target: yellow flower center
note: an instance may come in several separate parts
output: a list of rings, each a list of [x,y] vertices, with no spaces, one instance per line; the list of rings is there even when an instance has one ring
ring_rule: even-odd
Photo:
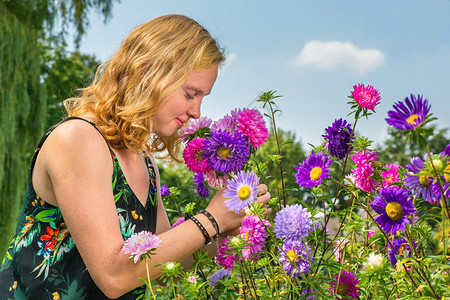
[[[223,159],[229,158],[228,157],[230,154],[231,150],[227,148],[220,148],[218,151],[218,155]]]
[[[428,176],[419,176],[419,180],[422,185],[423,186],[427,188],[429,187],[428,180],[429,182],[429,180]]]
[[[343,295],[343,296],[347,295],[349,291],[348,290],[347,284],[339,284],[337,287],[337,292],[339,295]]]
[[[406,244],[404,243],[402,243],[401,246],[398,251],[399,251],[399,254],[403,256],[404,251],[408,249],[406,249]]]
[[[319,167],[315,167],[311,170],[310,175],[311,180],[317,180],[319,179],[321,174],[322,174],[322,169]]]
[[[202,161],[203,159],[202,155],[203,151],[197,151],[195,157],[197,161]]]
[[[294,262],[297,262],[299,258],[298,257],[297,253],[293,250],[289,250],[286,254],[289,259]]]
[[[392,202],[388,203],[385,209],[385,210],[387,214],[392,220],[396,221],[400,220],[403,216],[403,211],[400,204],[396,202]]]
[[[448,165],[447,166],[444,171],[444,177],[448,183],[449,181],[450,183],[450,164]]]
[[[410,117],[408,117],[406,121],[410,124],[415,125],[416,125],[416,120],[418,119],[418,115],[416,114],[411,115]]]
[[[250,188],[248,186],[245,186],[241,187],[238,191],[238,196],[240,200],[245,200],[250,196],[251,192]]]

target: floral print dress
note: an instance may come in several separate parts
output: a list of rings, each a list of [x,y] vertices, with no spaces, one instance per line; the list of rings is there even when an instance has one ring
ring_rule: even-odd
[[[32,184],[31,176],[38,153],[49,134],[61,123],[73,119],[80,119],[75,116],[65,119],[48,130],[39,143],[33,156],[30,171],[30,177],[23,205],[19,215],[16,231],[0,267],[0,299],[108,299],[99,289],[93,281],[76,247],[59,208],[47,203],[37,195]],[[150,158],[146,157],[150,181],[149,193],[145,208],[136,197],[128,184],[114,153],[110,147],[113,164],[112,188],[122,235],[125,240],[134,233],[144,230],[155,232],[156,228],[156,174]],[[127,293],[118,299],[134,299],[142,297],[146,286],[141,287]],[[96,128],[94,123],[81,119],[88,122]]]

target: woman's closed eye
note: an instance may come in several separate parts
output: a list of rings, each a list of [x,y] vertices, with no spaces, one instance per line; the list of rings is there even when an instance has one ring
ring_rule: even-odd
[[[190,100],[194,99],[195,95],[196,94],[193,94],[186,92],[186,98],[188,99],[192,99]]]

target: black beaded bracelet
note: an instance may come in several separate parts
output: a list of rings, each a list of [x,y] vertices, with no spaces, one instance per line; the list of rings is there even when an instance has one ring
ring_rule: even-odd
[[[212,240],[207,231],[201,223],[193,216],[190,217],[190,218],[199,228],[202,232],[202,233],[205,238],[205,245],[207,245],[211,244]]]
[[[214,217],[207,211],[205,210],[201,210],[197,212],[206,215],[211,222],[216,231],[216,235],[212,238],[216,239],[219,235],[220,233],[218,224]]]

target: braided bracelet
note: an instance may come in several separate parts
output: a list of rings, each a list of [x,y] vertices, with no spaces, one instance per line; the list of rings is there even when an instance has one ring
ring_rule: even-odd
[[[193,216],[190,217],[190,218],[199,228],[202,232],[202,233],[205,238],[205,245],[207,245],[211,244],[212,240],[207,231],[201,223]]]
[[[212,238],[215,240],[216,240],[220,233],[218,224],[214,217],[207,211],[205,210],[201,210],[197,212],[206,215],[211,222],[216,231],[216,235]]]

